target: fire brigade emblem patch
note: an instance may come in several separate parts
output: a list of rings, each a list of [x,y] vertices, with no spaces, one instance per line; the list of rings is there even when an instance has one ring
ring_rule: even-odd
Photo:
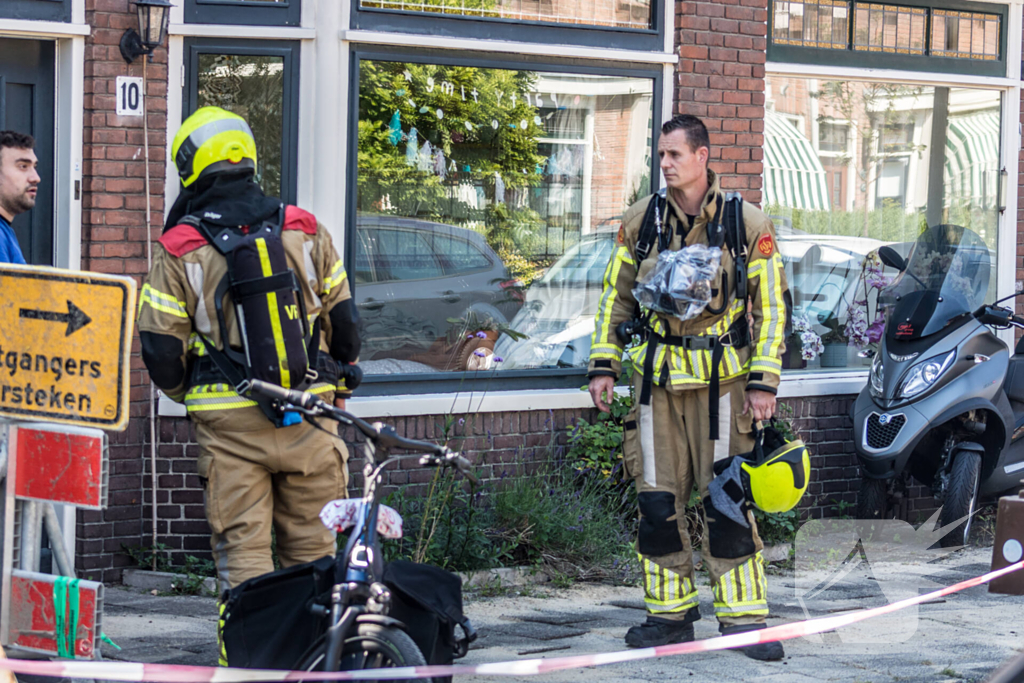
[[[620,225],[617,236],[617,242],[620,244],[624,244],[624,235],[625,237],[624,229],[624,225]]]
[[[764,257],[770,257],[774,250],[774,242],[772,236],[769,234],[765,234],[757,241],[757,249]]]

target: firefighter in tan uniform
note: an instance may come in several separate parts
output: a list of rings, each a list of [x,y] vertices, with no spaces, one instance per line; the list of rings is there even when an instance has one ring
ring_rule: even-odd
[[[706,533],[702,557],[712,582],[715,613],[725,635],[763,627],[768,610],[762,548],[751,511],[746,512],[750,526],[742,526],[716,511],[707,494],[716,461],[753,450],[752,425],[773,415],[780,376],[786,309],[787,284],[772,224],[755,206],[726,201],[715,173],[707,169],[710,142],[705,126],[697,117],[682,115],[664,124],[657,148],[668,193],[639,201],[628,209],[606,272],[591,351],[589,389],[595,405],[604,412],[620,372],[625,339],[640,333],[646,341],[628,350],[636,371],[638,404],[625,420],[624,465],[637,486],[640,514],[638,549],[643,568],[647,622],[629,629],[625,643],[636,648],[693,640],[698,600],[685,509],[695,482],[705,506]],[[660,249],[678,250],[693,244],[709,244],[710,237],[732,229],[744,244],[722,243],[721,272],[712,282],[711,301],[697,317],[686,320],[654,313],[637,325],[638,308],[632,290],[654,266]],[[779,642],[742,647],[744,654],[759,660],[777,660],[784,655]],[[741,205],[742,222],[722,209]]]
[[[182,191],[169,216],[163,237],[153,247],[153,264],[140,296],[139,319],[143,357],[154,383],[172,399],[183,403],[196,426],[199,449],[198,473],[204,483],[207,520],[212,530],[211,542],[222,594],[248,579],[272,571],[271,530],[276,533],[276,553],[285,567],[334,554],[335,534],[317,518],[325,503],[346,496],[346,452],[341,441],[292,415],[277,416],[235,389],[244,367],[222,365],[230,353],[237,360],[240,348],[252,353],[253,339],[244,340],[229,295],[218,311],[229,260],[211,245],[210,234],[242,237],[259,226],[279,235],[283,271],[266,282],[294,286],[295,301],[283,317],[273,318],[273,333],[302,309],[308,318],[309,370],[306,378],[289,376],[282,361],[282,383],[336,399],[340,407],[349,389],[342,380],[346,365],[356,362],[360,345],[356,330],[357,319],[346,274],[328,232],[310,213],[265,196],[253,178],[257,153],[250,129],[243,119],[222,109],[203,108],[184,122],[172,150],[182,179]],[[282,345],[270,353],[291,353],[277,337],[268,336]],[[267,245],[257,244],[261,258]]]

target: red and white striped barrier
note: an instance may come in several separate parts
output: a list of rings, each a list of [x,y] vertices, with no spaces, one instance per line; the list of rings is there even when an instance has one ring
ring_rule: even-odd
[[[875,608],[848,614],[789,623],[760,630],[685,643],[599,654],[502,662],[469,666],[463,665],[410,667],[338,672],[307,672],[113,662],[0,660],[0,669],[17,673],[59,677],[153,683],[247,683],[261,681],[312,681],[399,680],[455,675],[526,676],[570,669],[732,648],[759,643],[786,640],[829,631],[974,587],[1024,568],[1023,560],[1006,567],[929,593]]]

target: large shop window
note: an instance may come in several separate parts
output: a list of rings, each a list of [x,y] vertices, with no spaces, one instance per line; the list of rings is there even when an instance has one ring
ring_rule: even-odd
[[[775,223],[793,297],[793,324],[789,332],[784,367],[830,370],[863,363],[856,352],[877,345],[883,321],[877,294],[894,275],[877,260],[877,248],[888,243],[905,254],[925,227],[951,223],[974,230],[991,251],[991,262],[996,263],[997,228],[1003,189],[1000,162],[1001,93],[995,90],[770,76],[766,80],[766,101],[763,208]],[[952,264],[935,262],[931,267],[948,270]],[[988,297],[993,299],[995,280],[993,276]]]
[[[244,117],[252,129],[256,140],[258,161],[256,177],[267,195],[278,196],[288,203],[295,203],[297,192],[296,168],[298,88],[299,76],[299,47],[297,43],[261,41],[255,42],[192,39],[186,43],[186,70],[189,75],[187,95],[184,99],[183,119],[202,106],[219,106]]]
[[[535,375],[538,369],[578,379],[586,365],[603,273],[626,207],[651,191],[651,147],[656,77],[565,73],[360,59],[359,64],[358,176],[355,203],[355,230],[349,230],[349,268],[362,321],[363,349],[361,367],[370,376],[469,372],[468,377]]]
[[[184,0],[185,19],[186,23],[205,23],[214,24],[298,26],[301,22],[301,0]]]
[[[69,22],[71,18],[71,0],[0,0],[0,18],[28,20]]]

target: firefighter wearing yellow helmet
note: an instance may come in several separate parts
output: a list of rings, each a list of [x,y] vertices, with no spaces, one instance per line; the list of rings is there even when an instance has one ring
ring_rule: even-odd
[[[257,182],[258,158],[253,132],[242,117],[216,107],[204,107],[187,118],[173,140],[172,153],[182,183],[162,235],[153,248],[153,263],[140,296],[138,319],[143,357],[153,382],[173,400],[184,404],[196,427],[199,452],[197,471],[205,490],[205,502],[221,595],[247,580],[272,571],[271,530],[276,530],[277,557],[285,568],[334,554],[334,535],[317,517],[326,502],[347,496],[346,448],[337,438],[248,395],[248,380],[259,379],[333,398],[340,406],[358,382],[358,319],[345,269],[326,228],[311,213],[266,195]]]
[[[179,171],[182,186],[188,188],[201,178],[224,172],[257,171],[257,153],[255,140],[249,125],[242,117],[217,107],[205,107],[198,110],[183,123],[172,144],[172,156]]]

